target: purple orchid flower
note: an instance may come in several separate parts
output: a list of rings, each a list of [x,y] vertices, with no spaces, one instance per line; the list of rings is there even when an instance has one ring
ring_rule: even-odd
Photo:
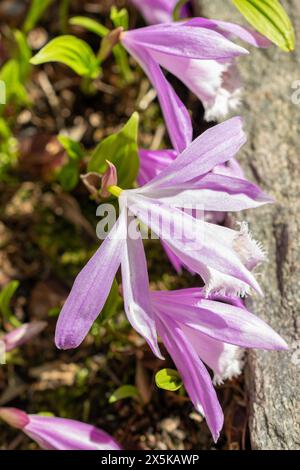
[[[30,415],[21,410],[14,408],[0,408],[0,418],[6,422],[11,426],[21,430],[32,439],[37,442],[40,447],[47,450],[121,450],[120,446],[111,436],[102,430],[88,424],[73,420],[39,415]]]
[[[139,152],[140,162],[139,173],[137,179],[139,186],[143,186],[157,176],[157,175],[177,158],[178,154],[175,150],[152,150],[140,149]],[[232,158],[231,160],[223,164],[217,166],[212,169],[212,173],[226,175],[235,178],[244,178],[244,173],[240,165],[236,159]],[[177,273],[181,273],[183,265],[175,254],[170,250],[166,244],[163,241],[161,242],[170,261]],[[224,222],[226,212],[216,212],[207,211],[204,215],[206,221],[216,224]]]
[[[140,162],[139,173],[137,179],[138,184],[142,186],[146,184],[158,175],[164,169],[176,159],[178,155],[178,152],[174,150],[150,150],[140,149],[139,152]],[[221,174],[242,179],[244,178],[244,172],[234,156],[231,160],[216,166],[212,169],[212,173]],[[161,242],[170,261],[177,273],[181,273],[183,265],[178,258],[168,247],[162,240]],[[204,215],[206,221],[218,224],[224,222],[226,214],[225,212],[207,211]],[[182,117],[185,121],[185,128],[188,130],[187,135],[188,135],[187,140],[188,144],[191,144],[193,131],[188,112]]]
[[[26,343],[36,336],[47,327],[47,323],[42,321],[36,321],[29,323],[25,324],[0,337],[0,339],[4,344],[6,353]]]
[[[141,235],[138,229],[137,219],[150,228],[185,265],[204,279],[206,293],[222,291],[228,294],[244,294],[251,287],[261,293],[259,285],[251,271],[265,256],[260,247],[249,235],[245,225],[238,231],[212,224],[193,217],[182,210],[187,202],[189,206],[196,207],[200,201],[206,211],[235,211],[259,206],[272,201],[257,186],[245,180],[211,173],[212,168],[231,159],[245,142],[245,136],[240,118],[233,118],[208,130],[199,137],[166,168],[150,182],[138,189],[124,190],[115,186],[106,189],[119,198],[120,213],[119,218],[109,234],[91,259],[79,274],[58,319],[56,331],[56,343],[59,348],[65,349],[77,347],[81,343],[104,306],[116,273],[120,265],[122,270],[123,294],[126,314],[131,324],[148,342],[153,352],[161,358],[157,342],[157,334],[154,314],[150,306],[147,266]]]
[[[131,1],[144,17],[146,21],[150,24],[155,24],[168,22],[172,21],[173,15],[173,11],[176,5],[178,0],[131,0]],[[186,4],[181,8],[181,18],[189,16],[191,12],[190,9],[190,5]]]
[[[230,111],[236,109],[240,99],[241,85],[234,62],[235,57],[248,54],[247,50],[233,43],[229,38],[235,36],[256,47],[266,47],[271,43],[257,33],[231,23],[200,18],[195,18],[188,21],[160,24],[123,32],[121,36],[121,41],[123,45],[142,67],[156,90],[170,135],[174,149],[180,152],[187,146],[188,134],[185,125],[187,111],[162,72],[160,66],[179,78],[203,103],[206,110],[206,119],[210,120],[225,116]]]
[[[176,291],[151,292],[151,299],[157,321],[158,332],[165,346],[172,358],[183,380],[186,389],[196,409],[204,416],[216,442],[223,425],[223,414],[209,374],[203,362],[215,373],[215,382],[221,382],[226,379],[234,377],[240,373],[242,364],[240,347],[245,348],[255,348],[269,350],[283,350],[288,349],[286,342],[264,322],[246,310],[239,299],[216,296],[207,297],[202,289],[195,288]]]

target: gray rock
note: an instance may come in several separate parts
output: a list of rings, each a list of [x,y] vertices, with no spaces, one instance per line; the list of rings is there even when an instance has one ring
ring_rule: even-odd
[[[300,340],[299,336],[300,322],[299,318],[300,306],[300,120],[300,103],[293,103],[292,94],[296,91],[291,87],[295,81],[300,80],[300,45],[298,40],[296,51],[290,54],[284,53],[274,46],[267,50],[258,50],[251,47],[251,56],[240,58],[239,66],[245,85],[244,101],[239,113],[245,118],[249,141],[239,156],[249,178],[257,183],[277,200],[276,204],[242,214],[248,222],[255,237],[263,243],[268,253],[269,262],[260,268],[259,280],[265,293],[265,298],[254,297],[248,300],[248,305],[254,313],[266,320],[273,328],[283,336],[290,346],[290,352],[251,352],[248,357],[247,378],[250,413],[249,424],[253,449],[300,449],[299,401],[300,379]],[[203,16],[247,24],[229,0],[200,0],[199,5]],[[300,17],[299,0],[282,1],[293,20],[296,32],[300,32]]]

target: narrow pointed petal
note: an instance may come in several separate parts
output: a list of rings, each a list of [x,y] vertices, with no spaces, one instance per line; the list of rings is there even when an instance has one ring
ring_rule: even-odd
[[[186,25],[190,26],[199,27],[203,27],[215,30],[229,38],[235,36],[255,47],[266,48],[271,46],[273,43],[259,33],[249,28],[243,27],[237,24],[232,23],[223,21],[209,19],[198,17],[187,21]]]
[[[216,443],[223,425],[223,414],[215,391],[208,372],[194,349],[191,345],[183,332],[177,322],[171,320],[166,323],[162,318],[157,320],[159,333],[181,376],[188,394],[195,407],[200,413],[204,412],[205,417],[214,439]]]
[[[100,313],[105,303],[111,288],[114,277],[120,265],[126,239],[126,235],[125,214],[121,212],[120,217],[111,231],[100,247],[78,275],[60,314],[56,327],[55,342],[58,348],[63,349],[77,348],[84,339],[92,325]]]
[[[169,187],[165,189],[157,189],[155,193],[162,203],[176,207],[197,207],[201,201],[204,211],[231,212],[244,210],[252,208],[256,208],[275,201],[265,193],[256,185],[246,180],[214,173],[209,173],[189,183],[185,183],[178,187]],[[146,195],[151,195],[150,190]]]
[[[136,60],[145,71],[157,92],[160,103],[170,138],[174,149],[178,152],[182,151],[192,142],[192,128],[191,119],[186,108],[177,95],[172,87],[166,79],[159,66],[152,58],[146,49],[137,47],[134,43],[128,42],[124,39],[123,44],[130,54],[131,53]]]
[[[43,449],[50,450],[121,450],[120,446],[112,437],[102,430],[91,425],[73,420],[54,417],[47,417],[36,415],[29,415],[31,421],[23,430],[26,434],[38,443]]]
[[[229,40],[223,35],[212,29],[206,28],[198,28],[190,25],[185,21],[180,23],[171,23],[145,27],[125,32],[123,40],[126,47],[129,43],[133,43],[139,47],[148,49],[150,51],[155,51],[173,56],[175,61],[177,57],[184,57],[192,59],[226,59],[245,54],[249,54],[247,50],[235,44]]]
[[[13,330],[0,338],[0,340],[4,342],[5,346],[5,350],[8,352],[28,342],[46,328],[47,323],[42,321],[37,321],[35,322],[27,323]]]
[[[73,420],[39,415],[29,415],[19,409],[13,408],[0,408],[0,417],[13,427],[20,429],[32,439],[37,442],[42,449],[49,450],[121,450],[120,445],[108,434],[102,430],[91,425],[81,422]]]
[[[179,303],[176,295],[173,301],[171,291],[169,295],[165,293],[164,297],[160,298],[158,292],[154,300],[156,309],[165,307],[166,315],[192,329],[219,341],[247,348],[255,348],[269,350],[279,350],[288,348],[284,340],[270,327],[265,322],[243,308],[240,308],[226,303],[215,301],[203,298],[199,298],[196,305],[187,299],[185,303]]]
[[[258,246],[250,242],[249,237],[225,227],[214,225],[195,218],[180,210],[163,204],[153,199],[147,198],[140,194],[138,190],[122,192],[123,197],[127,198],[127,204],[132,212],[145,224],[151,228],[169,247],[190,270],[199,274],[206,280],[209,269],[214,269],[220,273],[220,285],[222,285],[222,274],[228,275],[247,284],[259,292],[261,292],[259,285],[245,264],[247,262],[252,265],[252,247],[255,252],[255,256],[259,255]]]
[[[148,275],[146,259],[141,235],[138,229],[136,219],[129,214],[128,221],[130,231],[126,245],[123,251],[121,263],[123,292],[125,308],[128,319],[134,329],[145,338],[154,354],[161,359],[163,359],[158,346],[155,321],[150,300]],[[135,240],[132,236],[136,236]]]
[[[164,170],[155,178],[141,189],[141,192],[151,194],[159,188],[162,189],[173,186],[179,186],[187,182],[190,182],[212,170],[217,165],[223,164],[231,159],[235,156],[246,141],[246,136],[243,130],[243,123],[241,118],[235,117],[213,127],[202,134],[196,139]]]

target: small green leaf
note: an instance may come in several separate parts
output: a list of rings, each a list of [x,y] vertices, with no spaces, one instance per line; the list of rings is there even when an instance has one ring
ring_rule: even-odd
[[[79,168],[78,163],[73,160],[70,160],[60,171],[58,174],[58,179],[64,191],[67,192],[71,191],[77,186],[79,179]]]
[[[135,112],[123,128],[117,133],[111,135],[103,140],[96,148],[91,157],[88,167],[88,171],[93,172],[104,173],[107,167],[106,159],[108,160],[116,166],[118,174],[118,185],[124,189],[132,187],[132,185],[136,179],[139,168],[139,161],[137,140],[138,132],[139,115]]]
[[[116,402],[122,399],[129,398],[139,398],[139,393],[136,387],[131,385],[123,385],[113,392],[109,399],[109,403],[111,404]]]
[[[124,8],[118,11],[118,9],[114,6],[112,6],[110,13],[110,18],[116,28],[121,27],[125,29],[123,30],[127,30],[129,26],[129,18],[128,11]]]
[[[16,102],[19,105],[28,104],[29,102],[28,96],[25,88],[21,81],[20,76],[20,67],[19,62],[15,59],[9,59],[3,66],[0,71],[0,81],[4,82],[6,86],[6,103]]]
[[[64,35],[54,39],[47,44],[32,58],[30,62],[35,65],[42,64],[48,62],[61,62],[68,66],[79,75],[89,77],[93,79],[98,77],[101,70],[97,59],[94,53],[88,44],[82,40],[70,35]]]
[[[72,17],[69,21],[70,25],[80,26],[91,32],[96,34],[103,38],[104,37],[110,32],[110,30],[98,22],[90,18],[81,16],[75,16],[77,17]]]
[[[16,291],[19,286],[19,281],[14,280],[10,282],[4,286],[0,293],[0,311],[5,319],[5,320],[10,321],[13,325],[17,327],[20,326],[20,322],[16,319],[10,307],[10,305],[12,298]]]
[[[24,32],[27,33],[33,29],[43,15],[46,10],[50,5],[53,1],[54,0],[32,0],[31,5],[25,20],[23,27]]]
[[[19,69],[20,81],[22,82],[26,81],[29,75],[31,67],[29,62],[32,56],[32,52],[28,44],[26,36],[20,31],[16,30],[14,33],[15,40],[18,46],[18,57],[17,57],[19,64]]]
[[[290,19],[278,0],[232,0],[234,4],[251,25],[259,32],[285,51],[290,51],[294,50],[295,44],[295,33]]]
[[[155,376],[155,380],[157,387],[158,387],[165,390],[172,391],[176,391],[182,387],[183,383],[181,378],[177,371],[172,369],[163,369],[158,372],[157,372]]]
[[[84,156],[84,152],[80,143],[76,141],[65,135],[58,135],[58,140],[63,147],[66,151],[69,157],[74,160],[81,160]]]

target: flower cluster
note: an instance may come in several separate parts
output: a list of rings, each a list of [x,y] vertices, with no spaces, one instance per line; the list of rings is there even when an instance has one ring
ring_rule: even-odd
[[[266,257],[261,244],[254,240],[245,221],[234,229],[225,225],[225,213],[255,208],[274,201],[258,187],[247,180],[236,158],[239,151],[246,141],[242,117],[227,117],[238,108],[241,99],[242,87],[236,64],[236,59],[247,56],[249,51],[235,41],[240,40],[250,46],[267,48],[271,43],[259,34],[235,24],[203,18],[190,18],[191,6],[188,1],[178,10],[179,21],[173,21],[173,10],[178,4],[176,0],[131,0],[144,16],[149,26],[126,31],[120,25],[107,34],[92,21],[84,22],[91,30],[105,36],[97,58],[86,44],[82,50],[82,42],[69,36],[62,37],[69,46],[64,61],[85,78],[86,85],[100,74],[102,63],[111,51],[124,66],[124,48],[144,70],[157,94],[172,147],[158,150],[139,149],[140,164],[136,186],[118,187],[118,164],[107,161],[107,171],[101,174],[101,190],[94,190],[101,199],[114,197],[118,199],[119,217],[104,241],[76,278],[71,291],[61,311],[56,325],[55,342],[59,349],[76,348],[81,344],[104,307],[119,269],[121,273],[124,309],[131,326],[145,339],[155,356],[164,361],[161,344],[171,357],[181,376],[186,390],[196,410],[204,416],[214,440],[218,440],[224,419],[214,386],[239,374],[243,366],[244,349],[285,350],[288,345],[274,330],[245,307],[244,297],[254,292],[263,295],[254,270]],[[0,408],[0,418],[25,433],[45,449],[120,450],[119,444],[105,432],[89,424],[53,416],[31,415],[14,408]],[[186,268],[199,280],[199,287],[170,291],[155,291],[150,288],[142,231],[146,227],[160,240],[177,274]],[[169,82],[165,72],[173,74],[203,103],[206,121],[222,121],[195,138],[190,113]],[[23,344],[45,328],[44,321],[24,325],[0,338],[6,352]],[[30,61],[34,64],[57,60],[51,47]],[[53,40],[62,56],[62,42]],[[80,49],[86,54],[83,58]]]
[[[206,109],[206,119],[222,117],[237,106],[241,94],[234,59],[249,52],[231,41],[231,37],[236,36],[252,45],[264,47],[269,43],[257,34],[230,23],[195,18],[177,23],[169,22],[120,33],[121,43],[140,64],[156,89],[168,130],[173,149],[154,151],[140,149],[139,188],[124,190],[117,186],[117,169],[110,163],[102,179],[102,194],[113,195],[118,198],[120,214],[116,223],[97,251],[77,277],[58,319],[55,342],[62,349],[74,348],[80,345],[104,306],[117,271],[121,266],[124,305],[128,320],[136,331],[143,336],[156,356],[163,360],[159,345],[160,339],[171,356],[181,375],[186,389],[196,409],[205,416],[215,442],[223,425],[223,416],[210,375],[203,362],[215,373],[214,382],[218,383],[239,373],[242,366],[242,348],[287,349],[285,341],[260,319],[247,311],[240,297],[253,290],[262,293],[253,271],[266,258],[263,249],[251,236],[245,222],[236,230],[217,224],[227,211],[238,211],[260,206],[273,201],[261,189],[246,179],[235,157],[246,139],[241,118],[235,117],[211,128],[194,140],[190,115],[166,78],[161,67],[177,76],[201,99]],[[150,291],[146,260],[140,228],[141,224],[150,228],[162,242],[172,263],[178,272],[184,267],[199,276],[199,288],[165,292]],[[144,1],[142,9],[150,22],[156,22],[158,18],[150,17]],[[201,206],[204,217],[196,215],[195,210]],[[192,209],[189,213],[184,209],[188,206]]]

